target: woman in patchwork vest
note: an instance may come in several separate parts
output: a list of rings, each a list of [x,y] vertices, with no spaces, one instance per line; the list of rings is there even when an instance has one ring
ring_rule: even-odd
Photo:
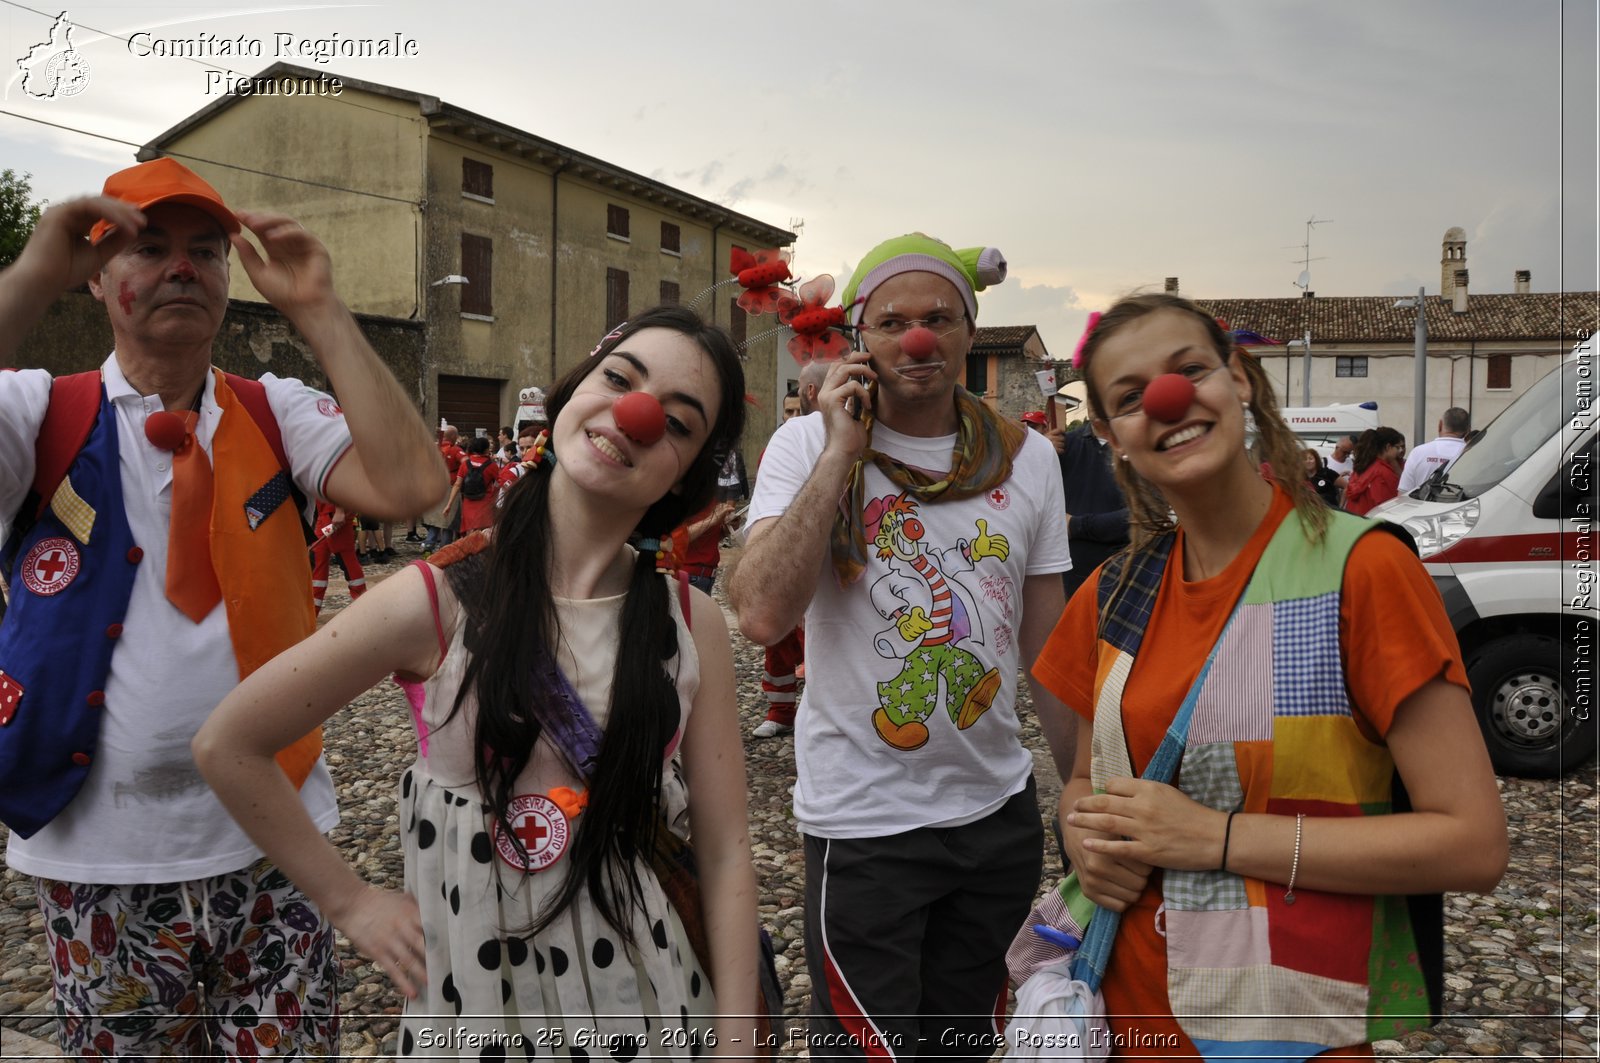
[[[1371,1057],[1371,1042],[1429,1024],[1437,1013],[1442,891],[1492,891],[1507,865],[1506,824],[1494,777],[1474,718],[1460,651],[1437,592],[1406,541],[1380,524],[1328,509],[1312,491],[1266,375],[1209,314],[1180,296],[1152,294],[1128,297],[1092,320],[1074,360],[1085,372],[1095,429],[1109,441],[1130,511],[1131,546],[1104,565],[1073,598],[1034,669],[1037,677],[1081,716],[1077,763],[1060,801],[1066,848],[1081,895],[1067,897],[1075,919],[1087,923],[1095,904],[1122,914],[1103,987],[1118,1058],[1185,1056],[1303,1059],[1319,1055]],[[1197,698],[1172,786],[1138,779],[1179,708],[1195,686]],[[1257,427],[1259,462],[1245,446],[1250,421]]]

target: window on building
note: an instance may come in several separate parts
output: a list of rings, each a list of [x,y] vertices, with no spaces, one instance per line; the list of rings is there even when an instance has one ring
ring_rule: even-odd
[[[630,236],[630,218],[628,209],[611,203],[607,208],[607,235],[627,240]]]
[[[493,168],[490,164],[469,158],[463,158],[463,181],[462,190],[464,194],[479,197],[493,201]]]
[[[629,275],[627,271],[608,267],[606,278],[606,326],[607,332],[627,320],[629,312]]]
[[[664,280],[660,282],[660,303],[664,305],[677,305],[680,301],[680,287],[677,282]]]
[[[677,224],[664,221],[661,224],[661,233],[660,242],[662,251],[676,254],[680,254],[680,228]]]
[[[1512,387],[1511,354],[1496,354],[1488,357],[1486,371],[1486,388],[1490,390],[1506,390]]]
[[[461,313],[489,316],[493,313],[492,292],[492,257],[493,243],[491,238],[463,233],[461,239],[461,274],[467,278],[467,282],[462,288]]]
[[[729,329],[732,338],[736,346],[741,347],[747,342],[747,335],[748,318],[746,313],[738,304],[737,299],[731,299],[729,303],[730,322]]]
[[[1368,374],[1368,358],[1364,356],[1336,356],[1336,378],[1366,378]]]
[[[987,367],[988,359],[986,355],[971,353],[967,356],[966,377],[965,388],[974,395],[983,395],[987,390]]]

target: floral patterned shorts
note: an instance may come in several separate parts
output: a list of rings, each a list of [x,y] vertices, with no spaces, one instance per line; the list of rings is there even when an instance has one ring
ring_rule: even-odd
[[[90,885],[38,879],[37,891],[51,953],[58,1038],[65,1055],[75,1058],[129,1060],[201,1057],[231,1059],[336,1057],[339,1045],[334,931],[313,905],[271,864],[264,859],[244,870],[190,882],[124,885]]]

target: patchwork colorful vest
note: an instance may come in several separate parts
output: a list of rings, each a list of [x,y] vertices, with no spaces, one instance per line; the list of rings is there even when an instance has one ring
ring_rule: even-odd
[[[1169,995],[1175,1019],[1203,1055],[1295,1060],[1424,1027],[1433,1021],[1406,898],[1296,890],[1296,903],[1284,905],[1284,887],[1220,871],[1165,871],[1162,878]],[[1349,703],[1340,652],[1341,588],[1346,561],[1357,540],[1378,524],[1336,512],[1321,543],[1307,542],[1298,514],[1291,510],[1274,534],[1248,583],[1235,620],[1199,693],[1176,784],[1190,798],[1213,809],[1315,817],[1389,814],[1395,767],[1387,749],[1362,735]],[[1123,694],[1176,537],[1168,535],[1132,559],[1126,583],[1117,586],[1123,558],[1107,565],[1100,587],[1101,615],[1091,770],[1097,792],[1114,776],[1135,777],[1122,727]]]
[[[116,414],[101,385],[98,412],[85,441],[31,527],[4,546],[11,574],[8,609],[0,626],[0,820],[22,837],[29,837],[63,810],[80,791],[97,753],[101,714],[112,710],[103,691],[144,552],[133,540],[123,504]],[[309,564],[299,517],[290,501],[292,482],[253,417],[219,373],[215,398],[223,412],[211,442],[215,480],[210,543],[241,679],[315,630]],[[305,781],[321,752],[320,728],[280,753],[277,760],[297,787]],[[175,611],[176,622],[190,622]]]

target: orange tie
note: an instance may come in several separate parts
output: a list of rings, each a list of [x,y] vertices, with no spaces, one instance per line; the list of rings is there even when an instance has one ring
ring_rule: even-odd
[[[193,431],[199,415],[194,410],[177,413],[162,411],[148,416],[145,431],[152,444],[173,452],[173,481],[167,562],[166,593],[169,600],[195,623],[203,621],[221,600],[221,592],[211,559],[210,534],[213,494],[211,463]]]

